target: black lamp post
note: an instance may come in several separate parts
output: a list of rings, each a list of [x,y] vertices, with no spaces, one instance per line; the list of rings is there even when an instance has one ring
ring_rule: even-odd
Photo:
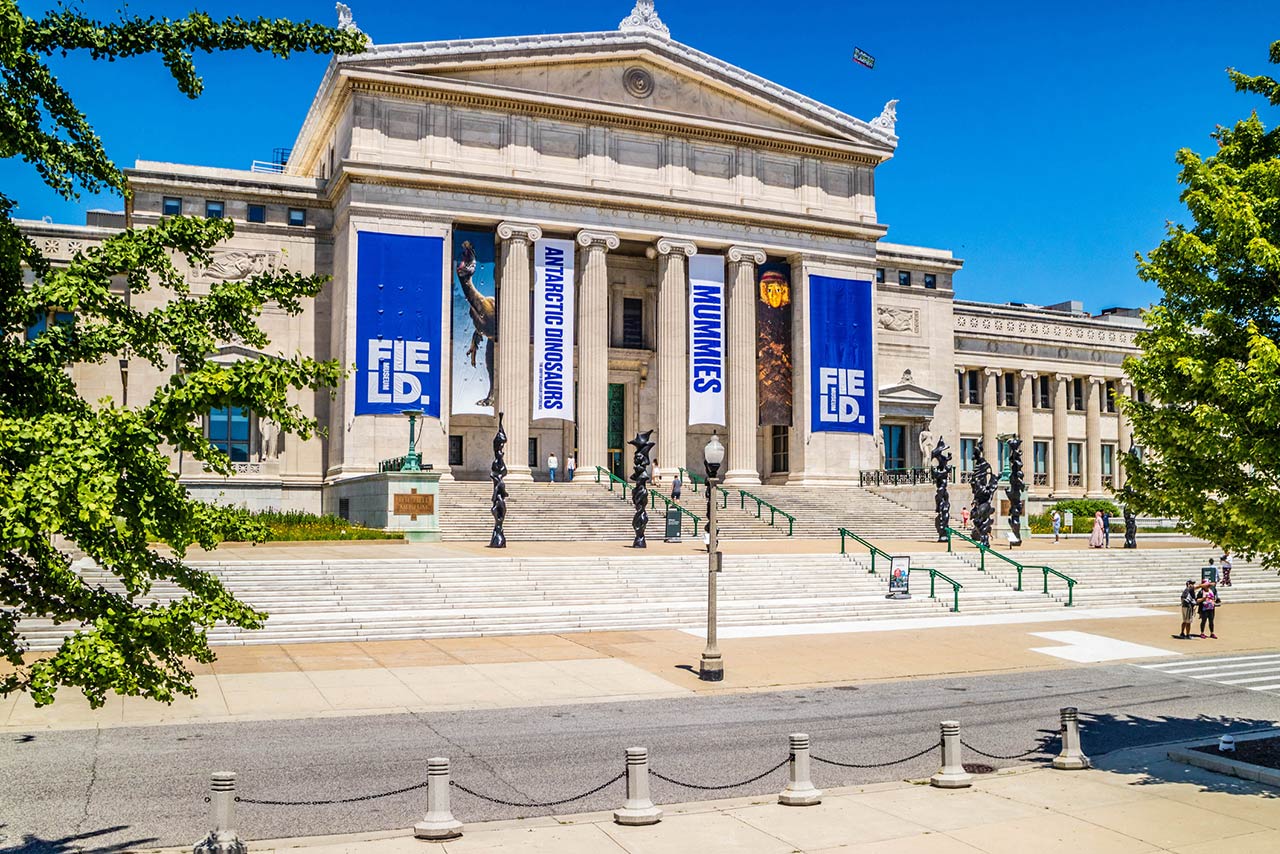
[[[699,675],[701,680],[715,682],[722,681],[724,676],[722,658],[718,649],[717,634],[717,575],[721,567],[722,557],[718,549],[718,544],[714,494],[717,476],[725,455],[725,448],[716,434],[704,447],[704,462],[707,482],[708,502],[707,522],[708,578],[708,590],[707,643],[701,658]]]

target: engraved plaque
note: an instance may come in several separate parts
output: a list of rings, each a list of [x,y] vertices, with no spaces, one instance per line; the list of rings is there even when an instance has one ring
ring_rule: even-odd
[[[434,494],[398,494],[394,496],[394,515],[403,516],[434,515]]]

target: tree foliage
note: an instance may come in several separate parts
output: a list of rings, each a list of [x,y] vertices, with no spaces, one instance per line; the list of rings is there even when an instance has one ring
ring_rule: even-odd
[[[1260,556],[1266,565],[1280,565],[1280,239],[1280,129],[1266,129],[1256,111],[1230,128],[1219,126],[1213,134],[1218,151],[1204,158],[1187,149],[1179,150],[1181,198],[1191,214],[1193,225],[1170,224],[1164,241],[1138,263],[1141,278],[1160,284],[1164,298],[1144,316],[1149,329],[1137,336],[1143,355],[1129,359],[1125,368],[1148,399],[1124,403],[1134,425],[1135,441],[1147,451],[1142,460],[1127,459],[1130,503],[1143,513],[1182,518],[1188,530],[1245,556]],[[1232,69],[1228,73],[1238,91],[1261,95],[1273,106],[1280,106],[1280,83],[1268,76],[1251,76]],[[1270,46],[1270,62],[1280,63],[1279,40]]]
[[[223,343],[263,350],[271,344],[256,320],[267,301],[294,315],[321,290],[325,278],[282,271],[213,285],[206,294],[193,295],[174,260],[208,264],[213,248],[233,235],[231,221],[171,217],[148,229],[127,229],[62,265],[52,265],[11,219],[12,200],[0,194],[0,591],[0,653],[10,666],[0,676],[0,694],[28,691],[38,704],[51,703],[59,686],[77,686],[96,707],[109,690],[171,702],[176,693],[195,694],[186,660],[211,661],[205,631],[219,621],[246,628],[258,627],[265,617],[237,600],[213,575],[189,567],[181,559],[193,543],[208,550],[226,538],[262,540],[266,528],[244,513],[190,499],[172,471],[172,451],[188,454],[216,473],[230,474],[230,459],[204,437],[199,418],[213,408],[242,406],[305,440],[318,425],[288,398],[292,390],[330,387],[340,379],[339,365],[299,356],[218,365],[207,358]],[[203,88],[191,58],[194,51],[250,49],[286,57],[297,51],[355,53],[364,49],[363,35],[308,23],[232,18],[218,22],[199,12],[180,20],[129,17],[107,24],[63,8],[36,21],[22,14],[13,0],[0,0],[0,157],[24,159],[63,197],[106,188],[128,195],[126,180],[46,63],[50,56],[80,50],[101,61],[156,53],[183,92],[194,98]],[[130,408],[115,400],[87,401],[77,392],[69,367],[121,358],[140,360],[174,376],[143,404]],[[22,619],[43,617],[80,626],[51,657],[31,656],[24,647]],[[71,564],[73,550],[81,551],[115,576],[124,592],[86,585]],[[73,323],[52,325],[32,340],[25,334],[32,319],[54,311],[74,313]],[[131,298],[154,288],[166,291],[170,299],[155,310],[139,311]],[[157,582],[177,584],[183,595],[159,604],[147,596]]]

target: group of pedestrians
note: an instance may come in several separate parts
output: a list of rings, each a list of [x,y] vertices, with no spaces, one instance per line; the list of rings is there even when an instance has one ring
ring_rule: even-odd
[[[556,482],[556,477],[559,466],[559,461],[556,453],[552,453],[548,456],[547,465],[551,482]],[[576,467],[576,458],[571,454],[566,460],[565,465],[565,476],[564,481],[569,482],[573,481]]]
[[[1186,639],[1194,637],[1216,639],[1215,620],[1216,612],[1222,604],[1215,585],[1208,581],[1203,581],[1197,586],[1193,580],[1188,580],[1181,595],[1180,601],[1182,620],[1178,639]],[[1194,634],[1191,629],[1192,622],[1197,612],[1199,616],[1199,635]],[[1210,633],[1206,636],[1205,632],[1206,624]]]
[[[1110,530],[1112,516],[1109,511],[1103,510],[1095,513],[1094,523],[1089,541],[1089,548],[1109,548]],[[1055,544],[1060,541],[1063,522],[1063,518],[1058,509],[1054,508],[1049,515]]]

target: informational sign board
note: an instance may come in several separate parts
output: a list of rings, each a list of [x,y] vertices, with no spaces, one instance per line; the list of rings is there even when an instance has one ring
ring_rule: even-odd
[[[1201,569],[1201,580],[1206,581],[1216,585],[1218,582],[1218,567],[1214,566],[1208,566]]]
[[[891,560],[889,578],[889,594],[896,598],[908,596],[909,590],[910,556],[893,556]]]
[[[667,509],[665,516],[665,534],[664,538],[666,542],[681,542],[681,513],[676,507],[671,507]]]

